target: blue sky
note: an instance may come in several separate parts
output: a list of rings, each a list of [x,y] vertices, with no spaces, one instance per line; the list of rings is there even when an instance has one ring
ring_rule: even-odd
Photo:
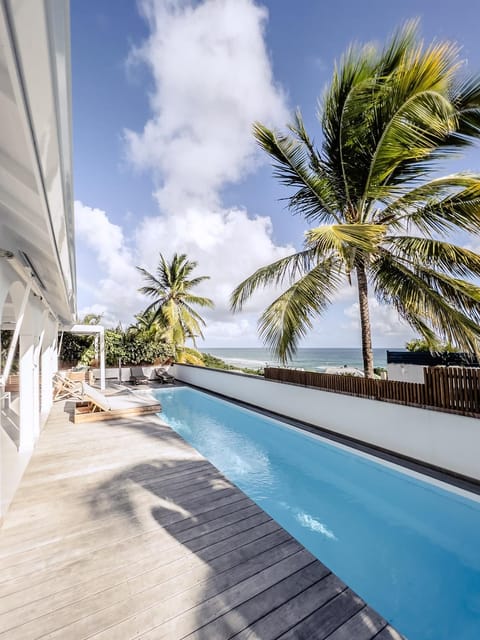
[[[243,314],[230,315],[227,298],[236,284],[256,268],[301,247],[305,225],[284,208],[285,190],[276,183],[267,160],[256,148],[249,131],[255,119],[282,127],[295,107],[300,106],[308,129],[319,142],[320,133],[315,116],[317,100],[330,78],[334,62],[351,42],[382,41],[405,19],[420,16],[423,37],[458,41],[470,70],[480,70],[478,39],[480,8],[475,0],[452,3],[407,0],[401,3],[348,1],[276,0],[255,3],[251,0],[211,0],[204,2],[177,0],[95,0],[71,0],[71,22],[75,184],[79,313],[102,312],[107,322],[127,322],[146,304],[137,291],[140,281],[134,265],[154,269],[160,251],[168,256],[178,250],[199,261],[198,274],[211,276],[203,293],[215,299],[216,310],[208,314],[205,346],[257,346],[256,319],[273,294],[259,295]],[[345,286],[329,313],[319,321],[303,346],[359,346],[355,289]],[[372,304],[374,346],[401,346],[412,335],[391,310]],[[468,156],[451,164],[448,170],[480,169],[480,152],[471,149]]]

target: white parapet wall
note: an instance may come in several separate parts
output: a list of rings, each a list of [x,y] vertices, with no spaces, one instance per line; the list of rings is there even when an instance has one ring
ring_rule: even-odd
[[[121,377],[121,382],[129,382],[131,378],[131,367],[127,366],[122,366],[120,370],[118,367],[106,367],[105,372],[105,378],[108,380],[119,380],[119,372]],[[155,377],[154,371],[158,368],[158,365],[137,365],[142,369],[143,373],[149,379],[154,381]],[[96,381],[100,379],[100,369],[95,368],[91,370]]]
[[[425,366],[412,364],[388,363],[387,366],[387,376],[388,380],[408,382],[419,383],[424,384],[424,372]]]
[[[480,480],[480,420],[462,416],[328,392],[302,386],[271,381],[259,377],[226,372],[218,370],[175,364],[172,372],[176,379],[189,384],[343,435],[476,480]]]

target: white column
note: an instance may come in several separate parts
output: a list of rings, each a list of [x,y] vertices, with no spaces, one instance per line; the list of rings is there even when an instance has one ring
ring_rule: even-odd
[[[27,334],[20,335],[20,361],[19,365],[20,381],[19,395],[20,397],[20,439],[19,450],[24,451],[33,449],[35,438],[35,434],[38,430],[38,424],[39,420],[38,411],[35,410],[38,405],[34,400],[36,394],[38,398],[38,376],[35,375],[35,336]]]
[[[45,335],[42,347],[41,360],[41,367],[40,369],[41,377],[40,422],[42,427],[49,415],[53,402],[53,391],[52,376],[58,369],[56,356],[57,352],[56,347],[58,339],[58,324],[47,314],[44,320],[45,331]]]
[[[4,441],[2,427],[2,413],[0,410],[0,527],[1,525],[8,493],[7,488],[7,474],[6,463],[8,459],[8,452],[5,445],[9,443]],[[5,264],[5,261],[0,261],[0,324],[3,318],[3,307],[11,282],[11,278],[10,267]],[[3,393],[3,388],[0,384],[0,393]],[[0,367],[0,374],[2,373]]]
[[[104,331],[102,326],[99,334],[100,348],[100,388],[102,391],[105,390],[105,350]]]
[[[58,359],[59,355],[58,346],[58,324],[56,324],[56,336],[53,342],[51,352],[51,366],[52,374],[58,371]]]
[[[41,365],[40,369],[41,373],[41,398],[40,402],[41,410],[41,427],[44,424],[49,414],[53,400],[52,377],[53,373],[52,368],[52,344],[44,346],[41,356]]]
[[[36,335],[34,337],[34,350],[33,387],[34,392],[33,395],[33,411],[34,415],[33,430],[33,435],[36,442],[40,433],[40,412],[41,408],[40,401],[40,363],[41,347],[44,335],[43,332],[40,336]]]

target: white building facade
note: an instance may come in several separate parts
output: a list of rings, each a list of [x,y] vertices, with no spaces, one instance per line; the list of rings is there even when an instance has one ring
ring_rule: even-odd
[[[0,522],[13,496],[52,405],[52,375],[57,369],[58,332],[74,324],[76,312],[76,283],[74,239],[71,137],[70,43],[69,0],[0,0],[0,313],[2,333],[5,343],[1,359],[0,384]]]

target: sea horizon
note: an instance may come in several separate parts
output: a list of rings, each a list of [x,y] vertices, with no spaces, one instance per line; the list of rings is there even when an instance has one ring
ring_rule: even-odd
[[[294,357],[288,361],[287,366],[321,371],[328,367],[352,367],[363,369],[363,360],[361,348],[351,347],[300,347]],[[275,358],[269,350],[261,347],[203,347],[198,350],[204,353],[208,353],[221,359],[227,363],[237,367],[262,368],[267,365],[278,365],[279,361]],[[373,348],[374,367],[386,367],[386,350],[404,350],[404,347],[389,347],[387,348]]]

